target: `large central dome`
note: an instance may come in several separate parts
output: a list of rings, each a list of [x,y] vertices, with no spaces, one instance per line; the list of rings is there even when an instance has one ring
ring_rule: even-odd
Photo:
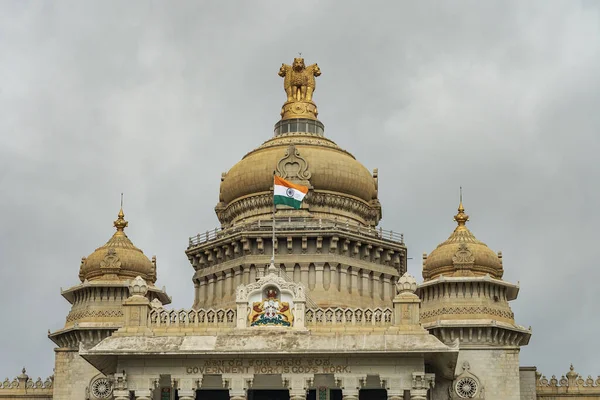
[[[286,179],[309,187],[309,191],[302,209],[294,215],[301,217],[315,217],[374,227],[381,218],[381,209],[377,196],[377,170],[372,173],[348,152],[342,149],[331,140],[324,137],[324,125],[316,119],[317,109],[313,101],[302,96],[300,90],[296,93],[287,89],[288,99],[282,108],[282,119],[276,124],[274,137],[247,154],[222,177],[219,203],[215,210],[224,228],[241,222],[265,218],[269,218],[272,212],[273,173]],[[304,67],[307,74],[320,75],[320,69],[314,64],[308,67]],[[279,74],[285,76],[285,63]],[[312,87],[314,91],[314,76]]]

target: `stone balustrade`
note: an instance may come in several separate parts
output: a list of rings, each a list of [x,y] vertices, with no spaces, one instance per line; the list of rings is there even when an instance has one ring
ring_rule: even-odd
[[[585,397],[585,399],[600,399],[600,376],[593,378],[589,375],[586,379],[575,371],[573,365],[570,365],[570,371],[558,378],[554,375],[549,379],[539,373],[536,375],[536,394],[538,399],[546,399],[560,400],[564,398],[576,396],[577,397]]]
[[[53,394],[54,377],[52,376],[47,378],[43,381],[39,377],[35,380],[31,379],[26,373],[25,367],[23,368],[22,373],[12,380],[6,379],[2,382],[0,382],[0,399],[24,398],[37,399],[51,399]]]
[[[148,316],[148,326],[153,327],[167,327],[171,326],[176,327],[186,326],[193,327],[206,327],[211,326],[228,327],[226,326],[234,327],[236,319],[236,311],[232,309],[214,309],[200,309],[196,310],[192,309],[185,310],[185,309],[176,310],[156,309],[149,311]]]
[[[392,325],[393,311],[391,308],[348,308],[335,307],[331,308],[312,308],[307,310],[305,319],[307,327],[318,326],[332,326],[336,325],[345,326],[388,326]]]

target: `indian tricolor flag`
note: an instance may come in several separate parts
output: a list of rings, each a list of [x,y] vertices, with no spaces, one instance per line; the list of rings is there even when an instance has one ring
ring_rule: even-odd
[[[274,205],[281,204],[293,207],[297,210],[301,208],[302,201],[308,191],[308,187],[292,183],[281,178],[275,175],[274,178]]]

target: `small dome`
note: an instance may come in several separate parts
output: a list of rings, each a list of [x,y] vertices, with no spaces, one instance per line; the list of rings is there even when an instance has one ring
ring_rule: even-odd
[[[497,254],[484,243],[477,239],[465,225],[469,218],[464,212],[464,208],[461,201],[458,209],[458,213],[454,218],[458,225],[449,238],[434,249],[429,256],[423,254],[423,280],[431,280],[441,275],[448,276],[478,276],[489,274],[492,278],[501,279],[503,275],[501,252]]]
[[[109,280],[123,280],[132,279],[140,276],[147,281],[154,283],[156,280],[156,272],[155,257],[152,261],[145,256],[142,251],[133,244],[124,232],[124,228],[128,226],[128,222],[124,220],[124,214],[122,208],[113,224],[117,230],[106,244],[98,248],[86,258],[82,259],[79,275],[81,281],[102,279]]]

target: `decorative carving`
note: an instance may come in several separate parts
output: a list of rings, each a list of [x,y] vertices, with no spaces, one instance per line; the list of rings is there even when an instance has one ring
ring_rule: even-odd
[[[463,372],[455,378],[453,384],[449,389],[451,399],[458,399],[473,398],[484,399],[484,389],[478,377],[470,372],[470,364],[466,361],[462,365]]]
[[[417,290],[417,284],[415,279],[411,274],[405,273],[396,283],[397,294],[408,292],[413,293]]]
[[[475,259],[471,251],[470,251],[465,243],[460,243],[459,248],[455,254],[452,259],[454,265],[459,264],[473,264],[475,260]]]
[[[121,266],[121,262],[119,258],[116,253],[116,250],[113,248],[108,248],[107,253],[103,260],[99,263],[101,268],[110,269],[119,269]]]
[[[308,170],[308,163],[300,154],[294,145],[290,145],[286,151],[284,157],[279,160],[277,166],[277,175],[284,179],[305,181],[310,180],[311,174]]]
[[[67,322],[71,322],[77,320],[85,318],[119,318],[124,316],[122,309],[105,309],[103,310],[89,310],[71,311],[68,315],[66,319]]]
[[[129,286],[129,290],[130,296],[140,296],[144,297],[147,294],[148,290],[148,286],[145,280],[139,276],[138,276],[130,282]]]
[[[269,325],[291,326],[293,322],[293,316],[288,302],[283,302],[278,298],[279,292],[274,288],[266,290],[266,299],[252,304],[252,308],[249,317],[250,326]]]
[[[111,397],[112,393],[112,386],[109,380],[103,377],[104,378],[99,378],[93,381],[91,385],[91,393],[95,399],[107,399]]]
[[[500,309],[482,306],[467,307],[465,306],[463,307],[446,307],[430,310],[425,311],[421,310],[421,319],[425,319],[437,317],[442,315],[453,314],[485,314],[510,319],[514,319],[514,313],[509,310],[504,309]]]
[[[587,395],[596,395],[600,394],[600,375],[595,379],[590,375],[585,379],[575,371],[572,364],[569,371],[558,380],[554,375],[550,380],[541,374],[537,373],[536,392],[539,394],[549,394],[558,395],[570,393],[577,393],[582,396]]]
[[[304,199],[304,203],[308,204],[309,209],[313,206],[322,207],[334,212],[337,211],[344,214],[349,213],[355,215],[358,220],[368,225],[376,225],[380,218],[380,209],[372,206],[364,201],[340,195],[310,191]],[[248,213],[256,214],[263,210],[265,214],[272,213],[272,193],[264,193],[257,195],[240,199],[230,203],[222,209],[217,210],[219,220],[222,224],[227,225],[231,224],[236,219],[244,216]]]
[[[292,102],[301,101],[312,102],[312,96],[315,89],[315,78],[321,75],[320,69],[316,63],[308,66],[305,66],[304,58],[294,58],[293,65],[282,64],[278,74],[284,78],[284,89],[287,95],[287,102]]]

